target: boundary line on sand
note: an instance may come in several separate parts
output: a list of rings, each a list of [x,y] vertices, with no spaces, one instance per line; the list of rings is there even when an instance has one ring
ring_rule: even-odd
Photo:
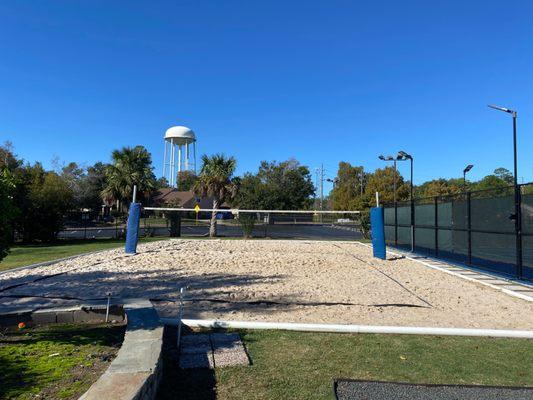
[[[413,257],[403,252],[387,250],[390,254],[403,257],[421,264],[429,268],[443,272],[460,278],[465,280],[483,285],[502,292],[506,294],[526,301],[533,302],[533,297],[490,283],[475,278],[470,275],[468,276],[465,275],[418,258]],[[496,282],[498,280],[508,282],[509,286],[517,285],[521,285],[528,289],[532,286],[516,281],[512,281],[502,277],[477,271],[458,264],[449,264],[443,260],[430,258],[422,256],[418,256],[435,263],[438,263],[443,265],[461,269],[466,272],[472,272],[479,276],[485,276],[495,280]],[[354,243],[357,243],[368,248],[372,248],[372,245],[357,241]]]

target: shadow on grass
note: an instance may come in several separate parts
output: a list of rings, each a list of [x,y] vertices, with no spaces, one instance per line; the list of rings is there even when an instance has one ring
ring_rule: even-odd
[[[177,347],[177,327],[166,326],[164,332],[163,355],[163,376],[157,394],[156,400],[168,400],[172,399],[193,400],[212,400],[216,399],[216,382],[214,370],[208,369],[196,369],[184,370],[179,368],[179,353]]]

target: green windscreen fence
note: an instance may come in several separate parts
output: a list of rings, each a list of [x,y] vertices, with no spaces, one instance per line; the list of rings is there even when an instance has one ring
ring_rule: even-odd
[[[515,199],[513,187],[503,188],[428,199],[415,199],[414,204],[414,240],[415,250],[420,253],[454,260],[497,272],[533,280],[533,185],[521,185],[520,207],[522,215],[522,233],[518,236],[513,217],[515,213]],[[411,207],[409,203],[397,203],[396,207],[388,205],[385,210],[385,230],[387,243],[402,248],[411,248]],[[518,267],[517,243],[520,237],[522,245],[522,269]]]
[[[524,274],[528,279],[533,279],[533,185],[522,186],[523,191],[521,204],[522,218],[522,233],[523,231],[522,239]]]

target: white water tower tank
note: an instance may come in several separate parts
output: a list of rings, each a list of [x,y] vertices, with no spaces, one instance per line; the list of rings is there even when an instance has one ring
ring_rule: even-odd
[[[163,175],[167,180],[172,188],[177,185],[179,173],[183,171],[190,171],[196,173],[196,138],[195,134],[191,129],[184,126],[174,126],[166,130],[164,138],[164,156]]]

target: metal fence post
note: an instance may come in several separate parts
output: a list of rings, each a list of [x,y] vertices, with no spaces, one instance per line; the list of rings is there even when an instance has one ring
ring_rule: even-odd
[[[396,200],[394,203],[394,247],[398,247],[398,203]]]
[[[521,186],[517,184],[514,188],[515,192],[516,210],[515,220],[516,240],[516,245],[517,277],[522,280],[523,274],[522,236],[522,212],[521,214],[522,205]]]
[[[411,199],[411,251],[414,252],[415,250],[415,206],[414,199]]]
[[[434,202],[434,214],[435,218],[434,223],[435,243],[435,253],[437,257],[439,253],[438,238],[439,231],[438,216],[438,197],[435,197]]]
[[[472,250],[471,229],[471,192],[467,192],[467,221],[468,253],[468,264],[471,265],[472,263]]]

